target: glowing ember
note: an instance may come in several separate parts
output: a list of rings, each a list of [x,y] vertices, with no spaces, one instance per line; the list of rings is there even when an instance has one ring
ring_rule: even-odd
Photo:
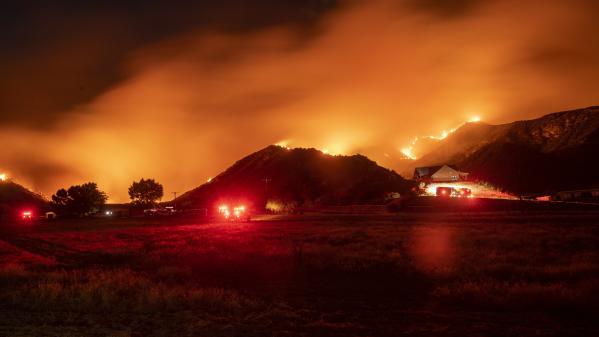
[[[417,159],[413,152],[413,146],[409,146],[401,149],[400,152],[406,157],[413,160]]]
[[[316,147],[324,154],[335,156],[348,154],[349,151],[351,151],[352,147],[350,144],[345,141],[343,137],[339,137],[324,143],[322,147]]]
[[[456,131],[459,128],[453,128],[448,131],[444,130],[441,132],[440,136],[427,136],[423,138],[426,138],[440,140],[447,138],[447,136]]]
[[[275,144],[277,146],[284,148],[288,150],[292,149],[291,148],[289,145],[289,141],[285,140],[284,140],[282,141],[281,141]]]

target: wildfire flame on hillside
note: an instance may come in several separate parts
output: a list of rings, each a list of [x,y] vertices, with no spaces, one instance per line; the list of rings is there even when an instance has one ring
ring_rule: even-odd
[[[416,146],[419,141],[423,139],[442,140],[446,138],[451,134],[455,132],[458,128],[468,123],[476,123],[481,121],[481,118],[478,116],[474,116],[465,123],[457,127],[447,130],[443,130],[438,136],[432,135],[417,137],[416,136],[409,146],[403,147],[399,150],[405,157],[409,159],[414,160],[419,159],[415,151]]]
[[[289,145],[289,141],[287,140],[283,140],[279,142],[274,145],[284,148],[288,150],[292,148]]]
[[[331,155],[344,155],[348,153],[346,146],[342,143],[332,143],[330,147],[326,147],[318,148],[317,149],[324,154]],[[284,140],[273,144],[276,146],[289,150],[295,148],[289,145],[290,144],[288,140]]]

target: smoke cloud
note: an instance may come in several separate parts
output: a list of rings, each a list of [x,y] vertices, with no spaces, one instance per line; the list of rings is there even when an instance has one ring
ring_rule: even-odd
[[[314,29],[307,30],[291,25],[272,26],[250,32],[197,29],[188,31],[136,49],[121,65],[120,80],[87,103],[66,110],[50,129],[34,129],[6,124],[1,129],[0,170],[5,169],[16,179],[49,196],[59,187],[95,180],[114,202],[127,201],[127,186],[141,178],[154,178],[165,184],[165,193],[186,191],[207,181],[241,157],[270,144],[285,142],[288,146],[323,148],[334,154],[363,153],[385,166],[398,169],[403,159],[399,150],[418,135],[439,134],[440,130],[453,128],[477,114],[486,122],[497,123],[540,116],[545,113],[597,104],[598,94],[599,24],[593,14],[599,9],[592,2],[548,0],[541,4],[519,1],[352,1],[323,16]]]

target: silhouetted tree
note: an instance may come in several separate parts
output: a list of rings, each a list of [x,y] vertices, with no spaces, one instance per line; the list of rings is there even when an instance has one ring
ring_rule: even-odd
[[[90,182],[84,184],[71,186],[68,190],[63,189],[59,189],[52,197],[53,204],[57,212],[64,215],[71,215],[84,216],[99,211],[101,207],[105,204],[107,197],[105,193],[99,190],[96,183]]]
[[[128,192],[133,204],[136,205],[145,207],[155,205],[157,201],[163,197],[163,186],[159,183],[152,179],[142,179],[138,182],[133,182],[131,186],[129,187]]]
[[[69,205],[69,198],[67,190],[64,189],[64,188],[60,188],[51,198],[52,198],[52,202],[56,212],[60,214],[66,214],[70,213],[68,209]]]

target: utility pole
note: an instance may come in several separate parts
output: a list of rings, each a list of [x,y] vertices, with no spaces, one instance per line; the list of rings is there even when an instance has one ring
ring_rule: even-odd
[[[177,195],[178,191],[177,193],[176,191],[171,193],[174,195],[173,204],[175,210],[177,209],[176,204]]]
[[[263,181],[265,184],[265,202],[268,198],[268,185],[271,181],[271,179],[269,178],[264,178]]]

